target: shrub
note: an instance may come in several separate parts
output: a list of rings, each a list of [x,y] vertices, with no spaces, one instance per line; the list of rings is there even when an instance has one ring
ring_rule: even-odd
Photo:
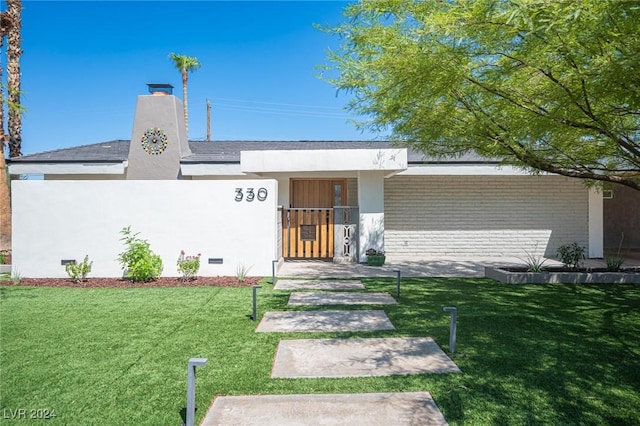
[[[251,266],[248,267],[242,264],[239,264],[236,268],[236,275],[237,279],[240,283],[244,282],[246,277],[248,273],[251,268]]]
[[[139,233],[133,234],[129,226],[122,229],[123,238],[121,239],[127,247],[125,251],[121,253],[118,258],[122,268],[125,272],[124,276],[134,282],[144,282],[156,280],[162,274],[163,266],[161,258],[151,251],[149,242],[138,237]]]
[[[86,255],[84,259],[80,264],[75,262],[66,264],[65,269],[70,278],[77,283],[79,283],[86,280],[87,275],[91,272],[93,262],[89,260],[88,255]]]
[[[535,252],[531,253],[524,249],[525,255],[526,253],[526,258],[522,259],[526,266],[528,272],[542,272],[544,264],[547,260],[541,255],[536,255]]]
[[[624,262],[624,258],[620,256],[620,253],[624,239],[624,234],[622,231],[621,235],[621,239],[619,245],[618,250],[616,255],[607,256],[605,259],[608,271],[617,272],[621,270],[622,265]]]
[[[622,265],[624,262],[624,258],[623,258],[619,256],[607,256],[605,260],[606,261],[606,265],[607,271],[615,272],[619,272],[621,269]]]
[[[182,275],[182,279],[183,281],[195,279],[199,270],[200,264],[200,253],[196,256],[185,256],[184,250],[181,250],[180,254],[177,261],[177,269]]]
[[[559,247],[557,253],[560,260],[565,266],[573,269],[577,269],[581,267],[585,258],[585,247],[581,246],[576,242],[565,244]]]

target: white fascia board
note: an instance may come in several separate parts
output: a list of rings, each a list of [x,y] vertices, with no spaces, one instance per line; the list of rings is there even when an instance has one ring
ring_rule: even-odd
[[[392,171],[405,170],[407,166],[407,148],[397,149],[345,149],[323,150],[284,150],[262,151],[241,151],[241,171],[248,173],[299,172],[356,171]]]
[[[240,168],[240,164],[218,164],[196,163],[192,164],[184,163],[181,166],[181,171],[183,176],[247,176],[247,174],[242,172]]]
[[[431,164],[429,165],[410,166],[408,169],[398,173],[399,176],[424,175],[468,175],[473,176],[496,175],[529,175],[531,174],[522,169],[511,166],[505,166],[493,164]]]
[[[76,174],[89,175],[95,174],[104,175],[124,175],[127,164],[126,161],[121,163],[13,163],[9,164],[9,173],[14,175],[29,174],[60,175],[72,175]]]

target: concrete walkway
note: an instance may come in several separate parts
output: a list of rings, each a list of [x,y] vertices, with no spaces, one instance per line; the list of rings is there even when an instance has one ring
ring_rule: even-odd
[[[339,278],[354,277],[396,277],[396,270],[400,270],[402,277],[408,278],[431,277],[484,277],[484,266],[496,267],[524,265],[524,261],[516,257],[456,258],[426,258],[420,260],[388,257],[384,265],[380,267],[370,266],[364,264],[338,263],[315,261],[286,261],[280,268],[277,274],[280,280],[289,277]],[[588,259],[584,262],[586,267],[603,267],[607,264],[601,259]],[[626,258],[624,266],[640,266],[640,259]],[[560,262],[554,259],[548,259],[544,264],[548,266],[561,266]]]
[[[274,287],[275,290],[306,290],[304,289],[313,290],[361,290],[365,288],[360,280],[337,280],[301,279],[282,279],[278,278]]]
[[[382,338],[316,339],[281,340],[279,344],[271,375],[272,378],[330,378],[363,377],[437,373],[460,373],[461,371],[430,337],[410,337],[408,338]]]
[[[255,332],[338,332],[388,330],[395,329],[385,312],[381,310],[337,310],[333,311],[324,310],[320,311],[297,311],[267,312],[266,311]]]
[[[376,426],[399,425],[447,425],[446,421],[428,392],[308,395],[269,395],[217,397],[200,424],[207,426],[216,425],[292,425],[368,425]],[[271,378],[335,378],[437,373],[460,373],[459,369],[431,338],[427,337],[399,338],[301,339],[280,341],[277,350],[271,374]],[[395,329],[384,310],[361,310],[333,310],[265,312],[255,332],[350,332]],[[357,280],[280,279],[274,289],[279,290],[317,290],[304,292],[296,291],[290,295],[288,305],[397,304],[396,300],[387,293],[340,291],[335,290],[364,290],[363,284]],[[354,272],[342,264],[315,264],[324,268],[323,273],[330,269],[328,276],[351,277]],[[292,277],[302,277],[300,273],[289,268]],[[348,265],[358,268],[364,265]]]
[[[288,305],[293,306],[307,305],[314,306],[341,305],[386,305],[397,304],[397,301],[387,293],[359,292],[330,292],[297,292],[291,293],[288,303]]]
[[[396,277],[396,270],[400,270],[403,277],[411,278],[420,277],[484,277],[484,266],[522,265],[523,261],[516,258],[467,258],[447,259],[437,258],[420,260],[387,258],[385,264],[380,267],[354,263],[337,263],[317,261],[285,261],[277,273],[279,280],[283,278],[311,277],[318,278],[374,277]],[[554,264],[553,260],[547,263]]]
[[[228,425],[265,426],[314,426],[318,425],[341,426],[347,425],[356,426],[364,425],[371,426],[439,426],[447,424],[444,418],[428,392],[408,392],[404,393],[327,394],[297,395],[270,395],[217,397],[202,421],[201,426]]]

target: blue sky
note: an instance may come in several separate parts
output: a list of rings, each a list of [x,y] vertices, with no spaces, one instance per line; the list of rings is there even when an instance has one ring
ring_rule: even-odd
[[[342,11],[348,2],[330,1],[193,1],[103,1],[52,1],[24,0],[23,5],[22,102],[27,109],[23,119],[23,154],[117,139],[130,139],[137,95],[147,94],[146,83],[172,83],[177,97],[182,97],[180,75],[168,58],[170,52],[198,57],[203,67],[189,76],[189,137],[193,140],[204,140],[206,135],[206,98],[212,102],[212,140],[348,140],[373,139],[375,135],[361,133],[348,121],[355,117],[344,109],[348,99],[348,94],[337,94],[334,87],[318,78],[318,66],[327,63],[326,50],[338,47],[339,39],[314,28],[314,24],[333,26],[343,21]]]

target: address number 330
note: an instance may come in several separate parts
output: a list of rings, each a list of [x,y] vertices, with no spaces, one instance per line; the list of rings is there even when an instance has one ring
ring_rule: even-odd
[[[268,192],[266,188],[261,188],[257,189],[257,191],[253,188],[235,188],[235,201],[239,202],[243,201],[252,202],[256,199],[259,201],[265,201],[268,196]]]

